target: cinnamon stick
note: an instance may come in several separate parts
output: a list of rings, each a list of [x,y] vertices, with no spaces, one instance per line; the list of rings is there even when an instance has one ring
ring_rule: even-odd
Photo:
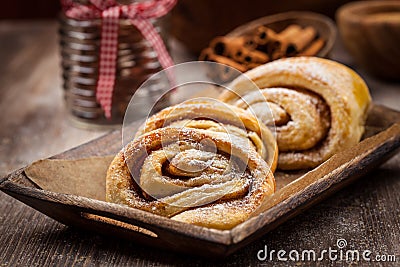
[[[253,35],[248,35],[237,37],[227,37],[223,36],[214,38],[210,43],[209,48],[204,49],[199,59],[213,61],[227,65],[243,72],[273,60],[286,57],[299,55],[308,56],[312,56],[317,54],[325,44],[323,39],[316,39],[317,35],[316,29],[310,26],[303,28],[296,24],[291,24],[279,33],[265,26],[259,26],[253,33]]]
[[[294,37],[297,37],[299,33],[302,29],[299,25],[295,24],[292,24],[288,26],[282,31],[278,34],[280,39],[286,40],[290,40]]]
[[[254,40],[257,44],[262,45],[267,43],[271,41],[276,41],[280,39],[277,33],[273,30],[269,28],[264,26],[261,26],[257,28]]]
[[[245,65],[248,70],[255,68],[263,64],[257,63],[249,62],[251,63],[245,64]]]
[[[240,38],[243,38],[244,46],[249,49],[254,50],[256,49],[257,45],[255,41],[253,36],[244,36]]]
[[[265,63],[269,61],[268,55],[260,51],[250,49],[245,46],[246,42],[246,38],[237,38],[219,37],[212,40],[210,46],[216,55],[220,55],[222,56],[229,57],[240,63],[251,62]]]
[[[285,37],[288,42],[285,53],[289,56],[295,55],[297,54],[310,44],[315,38],[317,34],[316,30],[312,27],[310,26],[303,29],[299,29],[296,27],[290,27],[293,29],[287,32],[286,31]]]
[[[298,54],[301,56],[312,56],[317,55],[317,53],[321,50],[325,43],[325,41],[321,38],[319,38],[311,43],[308,47]]]
[[[280,50],[282,45],[281,44],[282,41],[277,33],[271,29],[264,26],[259,26],[261,27],[258,27],[255,35],[254,40],[257,45],[257,49],[262,51],[266,53],[269,57],[270,59],[273,58],[276,53],[276,51]]]
[[[227,65],[236,69],[242,72],[244,72],[248,69],[245,66],[239,63],[238,63],[231,59],[224,56],[219,55],[215,54],[213,49],[211,48],[207,48],[203,50],[199,57],[199,60],[209,61],[213,61],[219,63]]]
[[[231,56],[235,54],[239,48],[245,47],[247,43],[248,45],[248,39],[244,37],[215,37],[210,43],[209,47],[213,48],[215,54],[220,55],[227,56]]]
[[[267,54],[257,50],[252,50],[245,48],[240,48],[233,57],[233,59],[237,60],[238,62],[245,63],[252,63],[250,62],[257,63],[265,63],[269,61],[269,57]]]
[[[302,50],[312,42],[315,38],[317,34],[316,29],[310,26],[302,30],[298,37],[292,40],[291,40],[295,45],[298,51],[300,51]]]

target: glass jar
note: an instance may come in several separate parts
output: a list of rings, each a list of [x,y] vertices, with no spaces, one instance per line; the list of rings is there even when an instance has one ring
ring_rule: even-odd
[[[122,123],[126,108],[132,96],[140,85],[150,76],[162,69],[155,51],[135,26],[132,25],[128,19],[119,18],[118,42],[115,83],[112,100],[111,118],[106,118],[102,109],[96,98],[96,88],[99,70],[100,43],[101,33],[101,19],[79,20],[67,17],[61,13],[59,31],[64,94],[69,117],[76,126],[87,128],[101,128],[118,126]],[[166,16],[151,21],[165,42],[167,29]],[[158,93],[153,90],[148,93],[153,96]],[[160,86],[160,95],[164,92]]]

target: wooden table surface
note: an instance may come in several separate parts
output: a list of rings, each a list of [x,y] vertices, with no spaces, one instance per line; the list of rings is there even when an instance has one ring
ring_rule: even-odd
[[[336,241],[341,238],[346,240],[348,249],[371,250],[375,254],[395,255],[398,263],[386,263],[381,266],[398,266],[400,262],[400,153],[376,170],[319,204],[299,215],[253,243],[222,261],[218,262],[182,255],[142,246],[133,243],[83,231],[63,225],[0,192],[0,266],[105,266],[112,265],[143,266],[190,265],[197,266],[218,264],[223,265],[248,266],[273,264],[268,261],[259,261],[256,253],[267,245],[268,249],[289,251],[293,249],[300,251],[307,249],[321,250],[336,246]],[[31,22],[21,22],[1,21],[0,27],[0,177],[35,160],[53,155],[102,135],[106,131],[88,131],[72,127],[66,118],[61,86],[60,62],[57,41],[57,27],[55,21]],[[380,81],[357,69],[339,42],[332,53],[332,58],[349,65],[359,71],[369,86],[375,102],[400,110],[400,84]],[[172,43],[172,50],[175,60],[180,62],[194,57],[184,53],[180,44]],[[337,265],[342,267],[343,263],[325,261],[322,265]],[[319,263],[307,262],[297,263],[289,262],[293,265],[314,265]],[[274,261],[274,266],[287,266],[287,262]]]

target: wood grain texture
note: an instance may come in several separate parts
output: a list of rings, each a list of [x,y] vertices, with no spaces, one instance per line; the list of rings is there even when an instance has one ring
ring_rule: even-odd
[[[335,246],[337,238],[345,238],[352,249],[369,249],[376,253],[396,254],[400,262],[400,212],[399,208],[400,174],[400,156],[398,153],[394,158],[378,169],[325,201],[293,219],[221,262],[217,262],[175,254],[158,249],[141,246],[116,238],[107,237],[67,227],[39,213],[4,194],[0,192],[0,244],[0,266],[122,266],[168,266],[172,265],[211,266],[217,264],[224,266],[252,266],[271,263],[257,261],[256,253],[266,245],[271,249],[284,249],[288,251],[292,249],[314,249],[318,250]],[[0,26],[0,57],[3,62],[0,79],[0,114],[2,114],[0,133],[1,140],[0,173],[4,174],[34,160],[54,154],[102,134],[98,132],[88,132],[70,127],[64,117],[56,51],[55,26],[51,23],[18,25],[2,22]],[[373,79],[361,72],[370,87],[375,101],[399,110],[400,86]],[[351,66],[352,62],[340,45],[334,49],[333,58]],[[287,266],[286,262],[274,262],[273,266]],[[341,266],[344,264],[324,262],[324,265]],[[310,262],[304,262],[297,265],[311,266]],[[397,266],[398,264],[387,264],[381,266]]]

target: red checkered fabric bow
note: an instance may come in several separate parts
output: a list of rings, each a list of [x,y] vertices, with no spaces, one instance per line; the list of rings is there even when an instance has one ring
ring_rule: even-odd
[[[80,5],[75,3],[71,0],[63,0],[62,3],[66,16],[75,19],[87,19],[102,18],[102,23],[100,49],[99,76],[97,83],[96,93],[96,97],[101,106],[104,111],[107,118],[111,118],[111,113],[112,97],[115,81],[117,53],[119,20],[120,17],[127,18],[142,34],[150,43],[155,51],[157,52],[159,61],[164,69],[169,67],[174,64],[166,48],[162,39],[149,19],[161,17],[170,11],[178,0],[149,0],[142,2],[136,2],[129,5],[120,5],[114,0],[90,0],[91,5]]]

